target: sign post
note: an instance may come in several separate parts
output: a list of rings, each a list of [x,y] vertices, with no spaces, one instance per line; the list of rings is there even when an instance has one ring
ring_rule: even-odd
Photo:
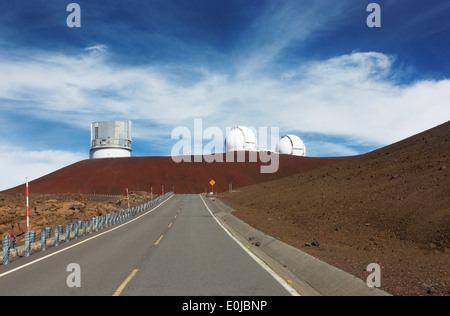
[[[126,188],[127,195],[127,199],[128,209],[130,209],[130,205],[129,196],[128,188]]]
[[[214,184],[217,183],[213,180],[212,179],[209,183],[211,184],[212,189],[211,190],[211,194],[215,193],[214,192],[214,188],[213,190]]]
[[[27,231],[29,231],[29,193],[28,186],[29,188],[28,183],[28,178],[26,178],[26,202],[27,218]]]

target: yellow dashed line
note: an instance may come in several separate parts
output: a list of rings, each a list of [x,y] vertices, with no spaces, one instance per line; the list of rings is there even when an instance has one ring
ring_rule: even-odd
[[[171,222],[168,227],[169,229],[171,227],[173,223]]]
[[[122,292],[126,286],[128,284],[138,271],[138,269],[136,269],[131,272],[131,273],[123,282],[114,293],[113,296],[119,296]]]
[[[157,241],[156,241],[154,245],[158,245],[161,240],[163,237],[163,235],[161,235]]]

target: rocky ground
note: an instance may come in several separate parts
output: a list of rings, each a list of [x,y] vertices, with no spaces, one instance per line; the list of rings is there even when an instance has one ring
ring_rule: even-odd
[[[75,221],[88,219],[93,217],[110,213],[114,210],[127,208],[128,202],[126,197],[96,196],[66,193],[68,194],[31,194],[29,198],[29,204],[30,230],[40,231],[40,227],[48,227]],[[7,235],[14,235],[19,236],[23,235],[27,228],[26,209],[26,197],[23,193],[13,195],[0,195],[0,236]],[[130,195],[130,205],[132,206],[144,203],[150,198],[147,192],[132,192]]]
[[[450,122],[433,129],[382,149],[329,166],[286,178],[242,188],[237,192],[225,194],[223,201],[238,210],[235,215],[256,228],[318,258],[365,280],[370,273],[365,271],[368,263],[378,263],[382,270],[382,289],[394,295],[450,295]]]

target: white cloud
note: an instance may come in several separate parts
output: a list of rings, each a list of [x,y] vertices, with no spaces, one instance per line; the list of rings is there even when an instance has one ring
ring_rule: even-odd
[[[307,155],[312,157],[331,156],[352,156],[360,154],[359,152],[342,144],[333,143],[322,141],[312,141],[308,143],[307,151]]]
[[[15,100],[14,106],[34,109],[30,115],[45,117],[84,128],[93,120],[123,117],[130,119],[148,120],[170,130],[176,126],[189,123],[195,118],[206,118],[210,125],[222,127],[244,124],[252,126],[278,126],[283,129],[338,135],[353,138],[357,141],[378,144],[387,144],[442,123],[450,117],[450,80],[430,81],[418,81],[409,85],[399,85],[390,77],[395,76],[393,56],[372,52],[362,53],[356,52],[322,61],[311,62],[276,77],[265,75],[253,76],[249,75],[232,76],[202,69],[190,69],[186,66],[186,71],[200,74],[201,80],[193,83],[184,83],[182,75],[175,80],[171,80],[175,75],[165,72],[167,68],[154,66],[135,67],[115,65],[106,61],[96,48],[94,54],[83,54],[76,56],[48,55],[33,59],[13,62],[4,59],[0,59],[0,98]],[[140,134],[150,134],[152,131],[135,131]]]
[[[27,176],[29,181],[34,180],[73,163],[88,158],[84,155],[80,153],[74,153],[66,151],[56,150],[28,151],[27,149],[13,146],[1,145],[0,148],[0,165],[2,169],[0,179],[0,191],[8,189],[25,183]]]
[[[335,135],[360,144],[375,146],[387,145],[447,121],[450,117],[450,80],[424,80],[401,85],[396,82],[395,57],[377,52],[355,52],[321,61],[312,61],[276,77],[264,72],[263,65],[256,76],[248,72],[233,74],[223,74],[204,68],[193,69],[186,65],[178,65],[176,73],[170,72],[170,68],[161,66],[133,66],[117,65],[107,61],[108,51],[100,46],[74,56],[48,53],[28,58],[16,59],[0,58],[0,97],[3,107],[8,107],[10,100],[18,113],[25,111],[31,118],[41,118],[85,129],[93,121],[115,119],[139,120],[139,124],[133,127],[134,141],[153,142],[166,135],[169,143],[172,129],[178,126],[191,126],[194,118],[204,118],[204,127],[217,126],[223,129],[237,125],[280,127],[281,134],[285,130]],[[23,183],[24,177],[28,174],[30,178],[39,176],[82,158],[80,154],[57,152],[51,150],[27,152],[21,149],[2,146],[0,165],[11,171],[4,185]],[[310,153],[323,152],[323,148],[331,148],[318,143],[307,144]],[[345,154],[353,151],[337,143],[333,150]],[[196,74],[197,81],[184,81],[191,74]]]

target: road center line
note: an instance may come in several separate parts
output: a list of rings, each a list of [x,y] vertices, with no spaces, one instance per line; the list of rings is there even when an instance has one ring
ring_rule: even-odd
[[[163,236],[164,235],[161,235],[158,240],[154,243],[154,245],[158,245],[161,240],[162,240]]]
[[[126,286],[136,274],[138,271],[138,269],[134,269],[131,273],[122,283],[114,293],[113,296],[119,296],[122,292]]]

